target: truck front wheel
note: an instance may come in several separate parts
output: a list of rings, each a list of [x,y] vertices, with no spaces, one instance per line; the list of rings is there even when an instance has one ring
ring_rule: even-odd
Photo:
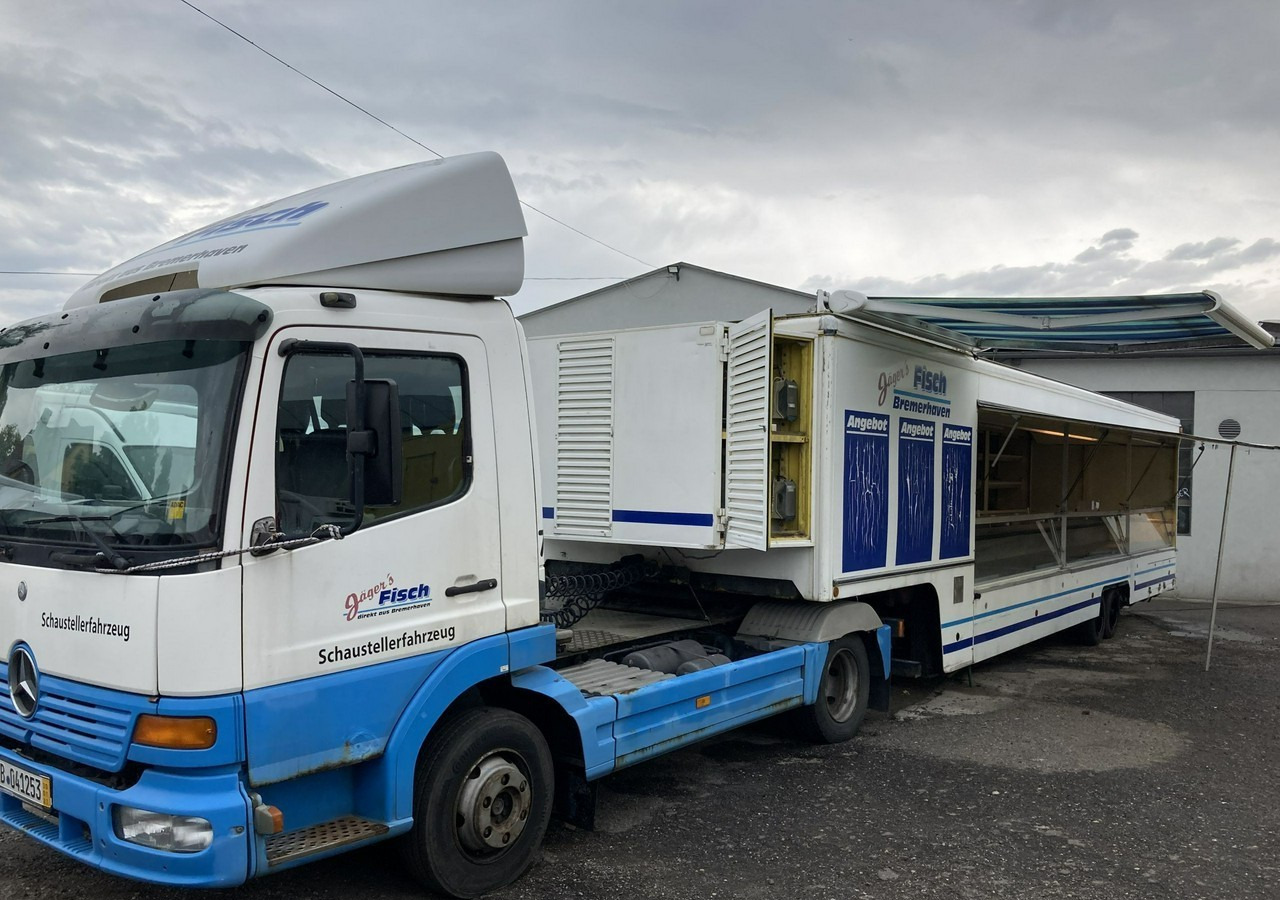
[[[460,898],[473,898],[505,886],[525,872],[539,850],[551,813],[553,771],[550,751],[540,731],[526,718],[508,710],[488,707],[467,710],[446,723],[430,739],[417,765],[413,829],[401,839],[401,849],[412,874],[430,890]]]
[[[839,743],[852,738],[859,729],[868,707],[870,672],[866,647],[861,637],[855,634],[846,636],[830,644],[815,703],[798,710],[800,727],[811,740],[821,743]]]

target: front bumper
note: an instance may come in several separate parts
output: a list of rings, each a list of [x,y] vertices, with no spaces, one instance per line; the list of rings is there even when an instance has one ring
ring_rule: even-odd
[[[53,822],[28,810],[20,799],[0,792],[0,821],[90,866],[117,875],[148,882],[195,887],[223,887],[239,885],[251,876],[253,863],[250,803],[237,766],[177,773],[155,768],[146,769],[137,783],[123,790],[115,790],[50,766],[35,763],[8,750],[0,749],[0,757],[26,770],[50,777]],[[113,829],[113,809],[117,804],[177,815],[196,815],[211,821],[214,839],[208,848],[194,853],[164,852],[121,840]]]

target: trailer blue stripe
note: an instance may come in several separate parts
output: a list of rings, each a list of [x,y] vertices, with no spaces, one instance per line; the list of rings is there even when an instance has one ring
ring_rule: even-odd
[[[1033,599],[968,617],[941,624],[943,629],[965,624],[1021,608],[1083,591],[1116,583],[1125,579],[1109,579]]]
[[[616,522],[646,524],[704,527],[711,527],[714,523],[714,515],[706,513],[672,512],[641,510],[627,510],[615,509],[612,513],[612,520]]]
[[[611,514],[612,521],[626,523],[703,527],[710,527],[714,525],[714,515],[709,513],[675,512],[663,511],[614,509]],[[554,519],[555,513],[554,507],[542,507],[542,518],[547,519]]]
[[[1064,616],[1068,614],[1100,603],[1099,598],[1091,598],[1057,610],[990,631],[970,638],[944,645],[943,650],[944,654],[964,649],[984,643],[1029,627]]]

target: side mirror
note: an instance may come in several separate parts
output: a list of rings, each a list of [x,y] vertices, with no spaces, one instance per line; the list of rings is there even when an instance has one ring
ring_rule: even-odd
[[[394,506],[401,502],[403,487],[403,453],[398,388],[394,381],[387,379],[363,379],[363,408],[364,430],[348,432],[348,452],[353,455],[353,465],[363,468],[363,498],[352,498],[368,506]],[[347,384],[347,422],[355,424],[358,420],[360,383],[353,380]],[[353,493],[356,479],[352,478]]]

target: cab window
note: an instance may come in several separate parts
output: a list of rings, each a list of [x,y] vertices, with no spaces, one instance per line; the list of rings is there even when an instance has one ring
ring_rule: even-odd
[[[346,453],[347,427],[346,390],[354,372],[350,356],[300,353],[288,358],[279,406],[276,451],[277,516],[280,529],[287,533],[308,532],[323,524],[345,524],[353,518],[350,496],[350,459]],[[396,506],[367,506],[363,513],[365,525],[450,502],[465,494],[470,478],[470,442],[468,434],[465,367],[458,357],[426,354],[381,354],[365,351],[365,377],[390,380],[398,386],[403,458],[403,495]]]

